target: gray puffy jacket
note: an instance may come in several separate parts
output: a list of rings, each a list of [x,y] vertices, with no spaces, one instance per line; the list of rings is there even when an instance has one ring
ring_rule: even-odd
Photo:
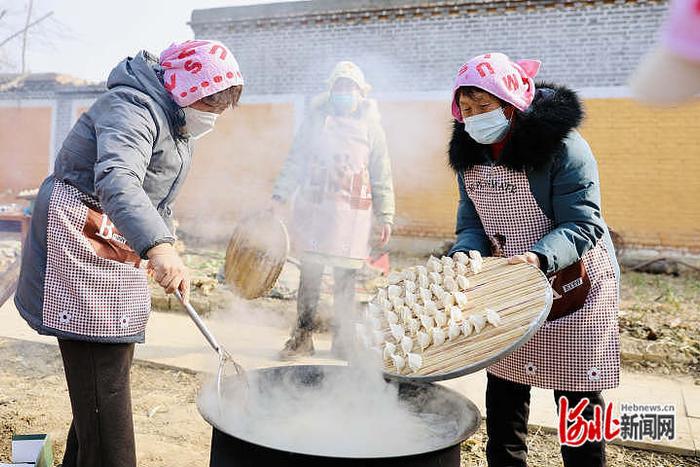
[[[111,71],[107,84],[108,91],[99,97],[86,113],[82,114],[66,138],[56,158],[54,173],[44,181],[37,198],[31,227],[23,253],[22,268],[15,302],[22,316],[40,333],[57,334],[42,325],[42,314],[47,251],[46,232],[49,203],[55,179],[62,180],[98,201],[115,226],[119,229],[131,247],[143,257],[150,248],[161,243],[176,241],[172,229],[172,210],[171,206],[189,170],[191,163],[191,146],[188,139],[177,138],[177,113],[179,109],[159,80],[160,67],[156,58],[143,51],[132,58],[127,58]]]

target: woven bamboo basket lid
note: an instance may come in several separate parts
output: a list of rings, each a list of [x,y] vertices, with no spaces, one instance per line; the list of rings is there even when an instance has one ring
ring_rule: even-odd
[[[227,249],[224,272],[226,281],[238,295],[246,299],[252,299],[260,297],[273,287],[282,270],[290,250],[288,231],[283,222],[273,216],[270,211],[245,216],[237,225],[232,235]]]
[[[487,367],[512,353],[526,343],[544,323],[551,308],[553,296],[549,281],[540,270],[529,264],[508,265],[506,258],[484,258],[482,272],[469,276],[470,286],[465,292],[469,303],[463,311],[465,317],[489,308],[499,313],[502,323],[498,326],[486,325],[482,331],[465,337],[461,334],[452,340],[447,340],[440,346],[431,345],[422,351],[414,348],[413,352],[422,356],[422,367],[415,372],[407,366],[398,373],[390,357],[383,360],[385,376],[395,379],[415,381],[435,381],[449,379],[472,373]],[[383,332],[390,336],[389,323],[382,317]]]

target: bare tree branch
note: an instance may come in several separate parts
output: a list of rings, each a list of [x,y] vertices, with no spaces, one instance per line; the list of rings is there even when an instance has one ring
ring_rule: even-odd
[[[0,42],[0,47],[1,47],[10,41],[18,36],[23,34],[27,30],[53,15],[53,11],[50,11],[38,19],[33,21],[20,30],[12,34],[1,41]]]
[[[28,3],[27,16],[24,30],[22,38],[21,61],[21,74],[24,74],[26,71],[26,56],[27,42],[28,30],[31,19],[33,3],[33,0],[29,0]]]

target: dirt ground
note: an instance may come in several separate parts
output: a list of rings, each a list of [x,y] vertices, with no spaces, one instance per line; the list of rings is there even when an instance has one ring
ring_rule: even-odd
[[[139,467],[192,467],[208,465],[208,456],[210,429],[197,412],[195,400],[202,377],[189,372],[137,362],[132,371],[133,408],[139,463]],[[9,460],[11,434],[16,433],[50,433],[53,441],[56,462],[62,458],[64,441],[70,421],[70,406],[60,358],[55,347],[0,338],[0,361],[4,362],[0,370],[0,462]],[[700,465],[700,460],[613,446],[608,447],[610,467],[646,466],[671,467]],[[554,434],[539,432],[530,435],[531,465],[544,467],[561,465],[558,442]],[[485,466],[485,433],[483,425],[479,432],[462,446],[463,466]]]

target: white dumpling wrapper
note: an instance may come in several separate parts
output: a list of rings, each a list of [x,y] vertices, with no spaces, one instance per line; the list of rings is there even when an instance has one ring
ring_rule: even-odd
[[[435,284],[440,285],[442,282],[442,276],[440,273],[436,272],[430,272],[429,275],[429,279],[431,283],[431,284]]]
[[[419,316],[423,314],[425,314],[425,310],[423,306],[418,303],[415,303],[411,308],[415,316]]]
[[[444,326],[447,322],[447,316],[445,312],[439,311],[435,314],[435,321],[438,326]]]
[[[435,324],[433,317],[428,315],[421,315],[419,319],[423,327],[427,330],[432,329],[430,328],[434,327],[434,322]]]
[[[485,326],[486,324],[486,319],[482,316],[478,314],[473,314],[469,316],[469,320],[473,326],[474,330],[477,334],[481,332]]]
[[[466,337],[467,337],[472,334],[473,330],[473,326],[470,320],[469,319],[462,321],[461,328],[462,334]]]
[[[443,329],[439,327],[435,327],[433,328],[432,329],[432,339],[434,346],[438,346],[442,345],[445,341],[446,337],[445,333]]]
[[[413,317],[413,313],[411,309],[406,306],[402,306],[400,309],[400,318],[403,323],[407,323],[406,322]]]
[[[401,286],[397,285],[390,285],[387,290],[387,294],[389,299],[400,297],[402,296],[403,290]]]
[[[417,286],[415,282],[411,281],[405,281],[404,284],[404,288],[406,293],[413,293],[417,290]]]
[[[463,309],[467,307],[468,301],[467,295],[463,292],[459,291],[457,291],[452,294],[458,307],[462,308]]]
[[[450,319],[456,322],[461,322],[463,319],[463,314],[461,309],[457,306],[452,306],[454,307],[450,307]]]
[[[425,350],[430,344],[431,338],[429,332],[419,331],[416,337],[421,350]]]
[[[438,311],[438,307],[437,305],[433,300],[429,301],[424,304],[425,310],[427,315],[434,316]]]
[[[454,259],[448,256],[443,256],[441,259],[442,265],[443,263],[443,268],[446,267],[452,269],[454,266]]]
[[[454,277],[448,276],[447,275],[444,279],[443,283],[443,287],[446,291],[451,292],[452,292],[456,291],[458,286],[456,281]]]
[[[486,309],[485,315],[488,322],[495,327],[501,326],[502,322],[502,318],[499,313],[492,309]]]
[[[469,256],[465,253],[460,251],[453,254],[452,257],[455,262],[459,264],[466,265],[469,261]]]
[[[457,275],[456,280],[459,290],[465,291],[469,288],[470,284],[470,282],[468,278],[464,275],[459,274],[461,275]]]
[[[418,276],[424,275],[427,276],[428,271],[426,267],[421,265],[415,267],[416,272]]]
[[[470,250],[468,253],[470,258],[473,260],[481,260],[482,258],[481,253],[477,250]]]
[[[421,324],[419,320],[415,318],[410,318],[406,323],[407,327],[411,334],[415,335],[420,329]]]
[[[386,318],[388,323],[391,324],[397,324],[399,321],[399,317],[395,312],[391,311],[387,313]]]
[[[442,297],[441,302],[444,308],[448,309],[455,304],[455,298],[453,294],[448,293],[444,293]]]
[[[432,291],[426,288],[421,288],[418,293],[421,299],[424,304],[432,300]]]
[[[442,270],[442,262],[433,256],[431,256],[428,260],[426,264],[427,269],[429,272],[433,272],[440,273]]]
[[[403,307],[405,303],[403,299],[400,297],[392,297],[391,300],[392,306],[394,310],[400,310],[402,306]]]
[[[402,274],[395,272],[391,272],[387,278],[387,280],[388,284],[392,285],[396,285],[400,283],[403,279],[403,278]]]
[[[408,336],[404,336],[401,340],[401,347],[404,352],[406,354],[410,352],[413,348],[414,343],[412,338]]]
[[[415,294],[407,291],[405,296],[404,299],[406,305],[410,307],[417,303],[417,298]]]
[[[455,322],[454,321],[450,321],[448,328],[448,338],[449,340],[453,340],[460,336],[461,332],[459,325]]]
[[[383,354],[384,358],[389,358],[393,356],[396,352],[396,345],[392,343],[387,341],[384,346]]]
[[[388,299],[387,290],[384,288],[379,288],[376,296],[377,302],[382,302],[380,301],[384,300]]]
[[[407,356],[408,365],[411,370],[415,372],[419,370],[422,367],[423,363],[421,355],[414,353],[408,353]]]
[[[421,288],[425,288],[429,287],[430,281],[428,276],[427,273],[425,274],[420,274],[417,279],[418,286]]]
[[[475,274],[477,274],[481,272],[483,268],[483,260],[479,259],[480,260],[476,260],[472,259],[470,262],[470,267],[471,271]]]
[[[390,355],[392,359],[397,372],[400,372],[405,366],[405,359],[401,356],[397,354]]]
[[[455,264],[455,271],[457,275],[461,275],[465,276],[466,275],[470,272],[470,268],[465,264],[459,262]],[[467,259],[467,263],[469,261],[468,257]]]
[[[404,327],[402,325],[396,324],[391,324],[390,327],[390,331],[396,342],[400,342],[403,337],[404,337],[405,333]]]
[[[430,285],[430,289],[429,289],[436,298],[440,299],[441,297],[444,293],[445,292],[443,288],[438,284],[433,283]]]
[[[416,271],[412,268],[408,268],[404,270],[402,274],[405,281],[415,281],[416,279]]]

